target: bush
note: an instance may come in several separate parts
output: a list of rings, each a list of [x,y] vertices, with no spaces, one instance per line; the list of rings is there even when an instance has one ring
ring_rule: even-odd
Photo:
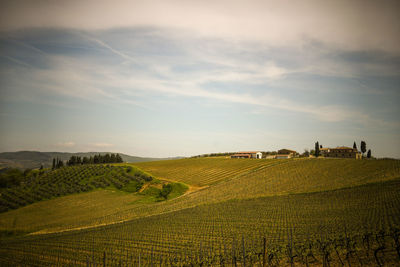
[[[159,197],[162,198],[167,199],[168,196],[172,190],[172,185],[170,184],[164,184],[161,191],[160,192]]]
[[[6,169],[6,170],[0,173],[0,188],[7,188],[20,185],[21,181],[23,180],[24,174],[21,170],[17,169]]]

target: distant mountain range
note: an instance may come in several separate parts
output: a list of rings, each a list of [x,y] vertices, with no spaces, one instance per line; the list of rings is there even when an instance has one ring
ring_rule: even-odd
[[[57,152],[50,152],[28,151],[20,151],[16,152],[4,152],[0,153],[0,168],[8,167],[23,168],[21,169],[32,168],[39,168],[42,163],[44,167],[51,167],[53,158],[58,158],[64,161],[68,160],[72,156],[88,157],[100,154],[102,155],[114,152],[81,152],[77,153]],[[131,163],[135,162],[139,162],[163,160],[175,159],[179,157],[173,158],[149,158],[126,155],[126,154],[119,153],[125,163],[126,162]]]

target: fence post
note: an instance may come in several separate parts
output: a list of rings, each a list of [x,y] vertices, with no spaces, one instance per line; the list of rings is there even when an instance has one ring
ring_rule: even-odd
[[[151,253],[151,258],[150,259],[151,263],[151,267],[155,267],[153,265],[153,248],[152,246]]]
[[[201,264],[202,261],[202,241],[200,241],[200,249],[199,260]]]
[[[94,248],[94,235],[93,238],[92,241],[93,239],[92,248],[92,262],[93,266],[97,265],[95,263]]]
[[[245,251],[244,236],[242,234],[242,243],[243,257],[243,267],[247,266],[246,265],[246,258],[245,260],[246,256]]]
[[[263,240],[263,267],[266,267],[266,237],[264,237]]]
[[[57,262],[57,266],[60,266],[60,246],[58,243],[58,249]]]
[[[235,250],[235,240],[234,238],[232,245],[232,265],[235,267],[237,267],[236,259]]]

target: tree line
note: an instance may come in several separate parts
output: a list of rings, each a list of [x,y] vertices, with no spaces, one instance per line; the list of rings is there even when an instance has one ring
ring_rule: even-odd
[[[112,163],[122,163],[123,161],[122,157],[117,153],[116,154],[110,153],[112,154],[106,153],[108,154],[102,155],[100,154],[88,157],[86,156],[82,157],[78,156],[71,156],[69,160],[67,160],[66,165],[69,166],[80,165],[91,164]],[[62,160],[58,158],[53,158],[53,162],[52,167],[53,170],[64,166],[64,164]]]

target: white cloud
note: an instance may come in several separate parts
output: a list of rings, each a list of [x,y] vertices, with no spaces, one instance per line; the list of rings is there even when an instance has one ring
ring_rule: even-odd
[[[181,29],[203,36],[210,36],[238,40],[263,41],[271,44],[282,45],[301,45],[301,40],[305,38],[313,39],[351,49],[357,49],[384,50],[399,53],[400,49],[398,45],[400,36],[398,15],[399,1],[364,1],[360,0],[350,1],[341,0],[328,2],[315,0],[301,1],[265,1],[257,0],[245,1],[231,0],[209,1],[181,1],[177,0],[155,1],[150,0],[122,1],[93,0],[79,1],[33,1],[25,0],[18,1],[10,0],[1,2],[0,15],[0,29],[8,30],[32,27],[55,27],[94,30],[99,30],[120,27],[140,27],[144,26]]]
[[[122,43],[118,46],[117,37],[113,44],[105,35],[101,40],[101,34],[93,34],[80,33],[79,36],[92,41],[97,47],[110,52],[113,59],[112,64],[107,64],[109,55],[88,53],[85,58],[62,55],[51,55],[35,48],[30,50],[34,51],[47,60],[47,68],[33,68],[25,70],[22,78],[18,72],[15,76],[10,75],[6,78],[16,83],[16,88],[34,88],[40,92],[65,95],[106,104],[131,104],[145,108],[152,106],[137,100],[138,96],[143,97],[153,94],[174,95],[208,99],[215,101],[246,104],[259,108],[270,108],[309,115],[322,121],[344,121],[363,117],[363,123],[371,123],[374,119],[364,115],[356,107],[331,104],[312,104],[292,98],[288,93],[279,91],[279,84],[285,82],[294,73],[314,73],[318,74],[352,76],[358,74],[348,65],[318,56],[329,51],[308,52],[303,57],[308,60],[304,65],[295,63],[288,66],[282,66],[278,59],[254,60],[254,56],[263,49],[258,43],[251,46],[256,52],[246,51],[251,49],[242,43],[228,44],[220,40],[214,40],[210,43],[204,42],[202,47],[182,46],[183,54],[173,55],[164,54],[160,55],[144,54],[140,57],[131,57],[130,43]],[[202,68],[181,72],[173,70],[175,66],[186,62],[203,64]],[[254,85],[267,87],[272,84],[278,85],[276,90],[260,90],[256,92],[249,89]],[[207,88],[206,83],[219,82],[224,85],[216,88]],[[174,36],[173,42],[192,42]],[[37,95],[34,90],[28,90],[22,95]],[[293,88],[305,86],[292,83]],[[303,58],[299,56],[296,61],[301,62]],[[239,84],[242,88],[232,88]],[[319,89],[314,89],[315,93],[319,93]],[[245,51],[246,56],[240,56]],[[141,67],[135,68],[136,63]],[[168,31],[161,34],[167,35]],[[299,50],[294,50],[293,55]]]
[[[244,73],[233,71],[219,71],[210,73],[206,70],[196,73],[192,76],[183,76],[166,68],[156,68],[159,75],[155,76],[147,73],[136,75],[125,75],[120,66],[103,66],[75,59],[57,56],[50,56],[53,67],[49,69],[34,69],[24,75],[28,80],[18,80],[18,82],[28,84],[46,92],[50,92],[105,103],[104,99],[116,103],[133,104],[145,108],[149,105],[135,101],[135,95],[139,94],[145,95],[151,92],[161,93],[165,95],[176,95],[197,98],[201,98],[230,103],[236,103],[281,110],[310,115],[319,120],[333,122],[348,120],[362,116],[362,112],[340,106],[331,105],[327,106],[311,105],[289,99],[279,92],[265,92],[256,95],[246,91],[235,93],[227,87],[223,90],[211,91],[203,88],[202,84],[208,81],[237,82],[239,81],[246,84],[260,83],[281,78],[292,71],[279,67],[273,62],[269,62],[257,69],[257,65],[243,65]],[[100,147],[111,147],[113,144],[101,143],[96,143],[91,146]],[[364,116],[362,122],[367,123],[372,120]]]

